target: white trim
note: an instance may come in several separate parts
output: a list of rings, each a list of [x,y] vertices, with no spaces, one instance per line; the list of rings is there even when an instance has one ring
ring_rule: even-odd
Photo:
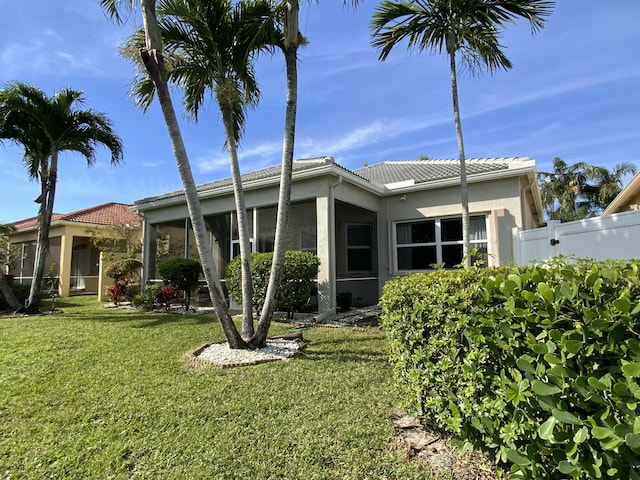
[[[424,247],[436,247],[436,264],[443,264],[442,246],[451,245],[462,245],[464,240],[453,240],[443,241],[441,238],[441,221],[448,219],[461,219],[461,215],[448,215],[437,217],[425,217],[391,222],[392,244],[391,242],[392,257],[391,274],[400,275],[430,270],[428,269],[400,269],[398,265],[398,248]],[[435,242],[402,244],[398,245],[397,234],[397,225],[408,224],[413,224],[433,221],[435,230]],[[481,240],[470,240],[471,246],[481,244],[486,245],[488,255],[491,255],[491,229],[488,221],[490,212],[473,212],[470,217],[484,216],[485,222],[486,238]]]

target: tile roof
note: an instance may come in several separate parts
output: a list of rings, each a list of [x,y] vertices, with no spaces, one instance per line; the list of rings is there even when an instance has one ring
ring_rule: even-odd
[[[241,179],[243,184],[250,182],[280,177],[281,165],[277,165],[246,173],[241,175]],[[333,157],[324,157],[317,157],[306,159],[295,160],[293,164],[293,173],[300,172],[324,165],[335,164]],[[196,190],[200,194],[233,185],[231,177],[198,185]],[[134,202],[134,206],[151,202],[182,197],[184,196],[184,190],[179,190],[152,197],[148,197]]]
[[[385,185],[411,180],[416,184],[459,177],[459,160],[429,160],[389,161],[354,170],[349,170],[337,164],[332,157],[325,156],[299,160],[295,160],[293,164],[293,174],[325,165],[330,165],[359,177],[372,184]],[[526,157],[507,157],[503,158],[474,158],[466,160],[467,172],[469,176],[506,170],[513,166],[528,162],[528,166],[533,166],[533,161]],[[246,173],[241,176],[243,184],[255,181],[278,178],[280,174],[280,164]],[[143,209],[145,204],[151,204],[168,200],[180,201],[184,196],[184,190],[179,190],[135,201],[133,206]],[[231,177],[198,185],[196,189],[200,195],[219,189],[232,186]]]
[[[413,180],[416,184],[458,177],[460,176],[460,168],[458,160],[445,159],[445,160],[388,161],[358,169],[353,172],[367,180],[380,183],[385,185]],[[513,163],[531,160],[525,157],[510,157],[508,158],[475,158],[467,159],[465,163],[468,176],[473,175],[507,170]]]
[[[64,221],[68,222],[83,223],[99,225],[114,225],[119,224],[140,225],[141,221],[140,217],[134,212],[129,209],[130,205],[112,202],[80,210],[66,214],[58,214],[54,213],[52,216],[52,223]],[[12,223],[12,226],[19,231],[37,226],[37,216]]]

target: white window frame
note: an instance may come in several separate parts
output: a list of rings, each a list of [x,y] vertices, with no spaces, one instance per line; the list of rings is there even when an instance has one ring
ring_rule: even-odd
[[[234,252],[234,247],[238,246],[238,251],[240,251],[240,239],[233,239],[234,227],[234,222],[236,222],[236,230],[237,228],[237,222],[236,217],[237,215],[235,211],[231,211],[229,235],[230,241],[229,251],[230,259],[233,259],[235,257]],[[258,211],[257,207],[252,209],[253,217],[253,223],[252,221],[253,229],[253,236],[250,236],[249,240],[251,253],[256,253],[257,247],[255,240],[258,236]]]
[[[409,248],[427,246],[436,246],[436,264],[443,264],[442,247],[448,245],[463,245],[463,240],[447,241],[441,241],[441,221],[449,219],[460,219],[462,215],[451,215],[439,217],[426,217],[392,222],[392,236],[393,270],[395,274],[402,274],[425,271],[424,269],[400,269],[398,262],[398,249],[404,247]],[[430,221],[435,221],[435,242],[398,244],[397,235],[397,225],[421,223]],[[490,240],[489,217],[489,213],[472,213],[469,218],[484,216],[485,224],[486,238],[479,240],[470,240],[470,246],[472,250],[475,245],[486,245],[488,254],[489,254]]]

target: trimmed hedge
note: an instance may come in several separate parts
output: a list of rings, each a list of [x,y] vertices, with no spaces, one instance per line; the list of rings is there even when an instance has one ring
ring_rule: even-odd
[[[569,263],[558,259],[541,266],[430,272],[394,279],[385,286],[381,301],[382,323],[390,339],[391,361],[408,404],[418,408],[425,421],[452,434],[463,449],[475,447],[493,454],[498,462],[511,464],[511,478],[620,478],[640,479],[640,421],[638,405],[640,398],[640,278],[638,262],[596,262],[585,260]]]
[[[301,251],[286,251],[281,276],[281,280],[276,301],[275,309],[291,313],[295,311],[308,300],[314,289],[320,263],[319,258],[313,253]],[[253,287],[253,307],[255,312],[260,312],[265,301],[267,287],[270,275],[273,256],[273,252],[253,253],[251,259],[251,268]],[[231,299],[238,304],[242,303],[241,269],[240,256],[236,256],[227,266],[225,278],[225,283]]]

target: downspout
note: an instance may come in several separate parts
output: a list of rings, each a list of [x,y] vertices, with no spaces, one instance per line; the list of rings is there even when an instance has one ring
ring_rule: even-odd
[[[524,231],[528,228],[524,224],[525,215],[524,206],[526,203],[526,195],[529,191],[532,197],[532,202],[535,208],[536,212],[535,218],[537,219],[538,227],[544,223],[544,218],[541,218],[541,214],[542,212],[538,209],[539,205],[536,205],[535,198],[533,191],[533,186],[536,185],[535,179],[530,180],[528,184],[522,189],[521,194],[521,203],[522,201],[521,214],[523,219],[523,223],[522,227]]]

